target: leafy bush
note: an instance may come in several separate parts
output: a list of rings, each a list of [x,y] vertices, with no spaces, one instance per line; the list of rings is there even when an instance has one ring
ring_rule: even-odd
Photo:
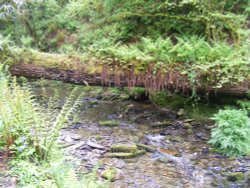
[[[250,101],[246,99],[244,100],[238,100],[237,103],[239,106],[250,114]]]
[[[219,152],[228,156],[240,156],[250,154],[250,120],[247,115],[245,111],[232,109],[227,109],[229,110],[220,110],[218,114],[215,115],[212,119],[216,121],[216,126],[212,131],[211,136],[211,140],[209,141]]]

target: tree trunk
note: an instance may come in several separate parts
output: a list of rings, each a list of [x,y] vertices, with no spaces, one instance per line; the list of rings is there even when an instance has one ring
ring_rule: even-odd
[[[191,93],[192,89],[187,78],[176,71],[174,71],[163,73],[159,71],[156,73],[149,67],[143,71],[137,71],[133,66],[124,68],[114,63],[108,64],[93,62],[84,63],[77,57],[64,55],[54,54],[36,52],[31,54],[26,60],[22,58],[19,63],[15,63],[10,69],[11,74],[17,76],[23,76],[29,78],[43,78],[53,80],[58,80],[69,83],[88,85],[103,86],[135,87],[144,87],[151,91],[168,90],[185,93]],[[236,85],[231,85],[216,89],[208,86],[197,85],[196,88],[197,93],[204,94],[210,93],[211,94],[223,94],[240,97],[246,96],[249,89],[249,81]]]

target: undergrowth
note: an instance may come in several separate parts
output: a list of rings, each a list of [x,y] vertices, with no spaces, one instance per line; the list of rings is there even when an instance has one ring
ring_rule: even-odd
[[[227,109],[225,110],[220,110],[218,114],[214,115],[213,119],[216,123],[216,127],[212,129],[211,136],[211,138],[209,142],[210,143],[221,153],[228,156],[242,156],[250,154],[250,120],[248,116],[246,111],[242,110],[231,109]]]
[[[249,1],[226,0],[222,1],[214,0],[210,1],[184,0],[159,1],[129,0],[83,0],[67,1],[46,0],[42,1],[22,1],[21,3],[7,2],[0,6],[0,29],[2,34],[24,50],[19,53],[12,55],[13,48],[0,57],[5,60],[9,59],[8,63],[17,62],[21,52],[23,57],[28,57],[27,49],[31,48],[41,51],[74,54],[85,54],[84,61],[93,61],[98,64],[118,64],[120,69],[131,70],[137,74],[151,68],[154,76],[160,71],[164,73],[172,73],[167,80],[171,83],[178,80],[174,89],[178,92],[189,87],[192,91],[191,95],[195,97],[198,87],[213,89],[242,84],[249,79],[249,31],[248,27],[249,9]]]
[[[77,169],[77,165],[79,165],[79,160],[62,155],[63,151],[59,148],[58,139],[61,129],[68,125],[70,119],[74,114],[82,101],[82,96],[81,94],[77,96],[77,88],[73,90],[69,97],[66,100],[63,106],[58,106],[57,100],[52,100],[42,103],[42,104],[38,102],[30,87],[26,84],[19,85],[15,79],[8,75],[7,71],[5,71],[1,65],[0,78],[0,129],[1,149],[5,151],[12,160],[10,163],[13,175],[18,176],[18,187],[54,187],[58,188],[107,187],[107,183],[103,182],[98,182],[96,178],[96,173],[87,176],[85,175],[81,175]]]

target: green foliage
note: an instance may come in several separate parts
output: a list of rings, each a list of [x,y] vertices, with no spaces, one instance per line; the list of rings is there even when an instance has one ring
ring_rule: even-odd
[[[135,88],[127,89],[125,91],[129,96],[130,97],[134,99],[141,99],[144,95],[145,97],[145,88],[139,87],[133,87]]]
[[[134,0],[82,0],[66,1],[45,0],[41,1],[26,1],[18,6],[12,3],[12,8],[1,22],[0,29],[4,36],[9,35],[9,39],[25,49],[32,48],[50,52],[87,54],[85,60],[111,64],[115,62],[119,64],[121,68],[128,70],[134,67],[137,74],[151,67],[155,75],[160,69],[163,73],[174,72],[181,72],[173,79],[187,82],[192,89],[192,97],[196,95],[196,86],[203,86],[209,88],[219,88],[229,85],[240,84],[249,78],[249,31],[246,18],[249,14],[249,1],[227,0],[222,1],[216,0],[209,1],[185,0],[164,0],[156,1]],[[6,59],[10,54],[6,55],[1,58]],[[13,55],[9,61],[13,63]],[[14,57],[20,57],[17,53]]]
[[[239,156],[246,155],[250,153],[250,120],[247,115],[245,111],[239,110],[229,109],[227,110],[220,110],[218,114],[216,114],[213,118],[216,122],[216,127],[212,129],[211,138],[209,142],[210,143],[219,151],[219,152],[228,156]]]
[[[159,69],[164,72],[168,72],[172,70],[178,70],[184,76],[186,75],[191,86],[194,87],[197,85],[205,85],[216,88],[220,88],[228,84],[240,83],[249,77],[249,45],[246,44],[241,46],[233,45],[229,45],[223,42],[216,42],[211,43],[202,38],[195,36],[183,36],[181,37],[177,37],[177,42],[173,43],[169,38],[159,38],[155,39],[147,38],[142,38],[141,41],[130,45],[119,44],[118,45],[95,49],[99,53],[96,53],[97,57],[102,59],[103,62],[118,62],[122,67],[129,68],[129,66],[133,65],[137,71],[145,71],[149,65],[153,66],[155,73]]]
[[[156,104],[159,106],[163,106],[167,104],[168,102],[167,103],[169,96],[166,92],[160,92],[156,94],[155,94],[151,100]]]
[[[210,1],[199,1],[195,0],[187,1],[182,0],[176,1],[173,0],[169,1],[154,1],[134,0],[123,0],[119,1],[115,0],[106,0],[102,1],[98,0],[92,1],[83,1],[89,3],[84,6],[80,6],[80,0],[73,3],[76,5],[72,9],[76,16],[81,16],[89,21],[93,25],[110,24],[119,23],[119,30],[122,32],[120,40],[126,41],[139,36],[153,35],[154,36],[167,35],[175,33],[182,34],[189,34],[191,33],[204,36],[210,39],[222,39],[226,36],[230,35],[237,40],[242,36],[241,29],[244,25],[246,17],[236,13],[245,11],[241,9],[236,10],[239,3],[238,1],[220,1],[216,0]],[[243,2],[242,3],[241,7],[249,5],[247,1]],[[76,6],[77,2],[79,6]]]
[[[53,154],[55,155],[51,161],[38,164],[36,164],[26,160],[13,160],[11,163],[13,167],[12,170],[12,175],[17,176],[19,181],[18,187],[27,187],[34,188],[32,187],[47,188],[47,187],[54,188],[105,188],[109,187],[109,181],[101,181],[97,180],[97,173],[95,168],[92,173],[87,174],[83,174],[75,169],[77,165],[80,165],[80,161],[74,158],[66,157],[61,155],[59,151]]]
[[[246,16],[248,12],[249,1],[245,0],[241,1],[231,0],[220,1],[216,0],[208,1],[187,0],[169,1],[164,0],[158,1],[130,0],[81,0],[67,1],[46,0],[42,1],[25,1],[21,4],[9,3],[4,4],[0,10],[8,14],[2,21],[0,28],[5,35],[10,34],[12,39],[21,46],[23,43],[20,36],[27,37],[31,37],[34,41],[32,46],[45,51],[56,51],[60,48],[62,44],[73,44],[75,50],[86,50],[89,46],[107,42],[114,43],[121,41],[128,43],[140,40],[143,37],[155,38],[182,35],[196,35],[204,37],[208,40],[225,40],[232,39],[237,42],[243,41],[247,38],[248,34],[246,27]],[[64,33],[64,35],[59,42],[57,38],[58,33]]]
[[[248,100],[238,100],[238,102],[237,102],[240,107],[245,110],[249,113],[250,113],[250,101]]]
[[[72,117],[81,102],[81,94],[78,98],[74,97],[78,94],[75,88],[66,100],[64,106],[59,106],[56,99],[50,100],[50,102],[45,101],[41,104],[36,101],[36,97],[32,93],[30,87],[26,84],[19,85],[16,80],[5,73],[3,65],[0,63],[0,141],[0,148],[13,155],[10,163],[12,167],[12,175],[17,176],[18,178],[18,187],[38,187],[45,188],[49,187],[54,188],[83,188],[87,187],[92,188],[101,188],[108,187],[108,182],[102,182],[97,180],[96,176],[96,172],[86,175],[80,174],[75,167],[79,165],[81,162],[71,157],[62,156],[63,151],[60,151],[57,145],[58,138],[61,130],[67,124],[70,117]]]
[[[15,79],[11,82],[2,75],[0,82],[1,91],[0,92],[0,116],[3,126],[2,136],[8,149],[15,153],[17,157],[24,158],[34,157],[40,160],[46,160],[51,157],[51,153],[54,148],[61,129],[67,122],[81,102],[80,96],[75,101],[76,90],[73,90],[71,94],[59,112],[53,102],[46,104],[46,108],[41,107],[41,104],[37,103],[34,96],[31,91],[28,85],[22,86],[18,85]]]

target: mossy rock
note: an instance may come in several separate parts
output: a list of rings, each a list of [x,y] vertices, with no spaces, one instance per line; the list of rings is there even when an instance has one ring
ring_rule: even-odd
[[[136,145],[134,144],[113,144],[110,148],[111,152],[120,152],[131,153],[135,153],[137,150],[138,149]]]
[[[227,180],[233,182],[239,181],[244,179],[244,174],[241,172],[231,172],[233,173],[229,173],[227,176]]]
[[[145,88],[138,87],[134,87],[134,88],[127,89],[126,92],[128,93],[129,97],[135,99],[135,100],[143,98],[145,95]]]
[[[145,151],[151,152],[152,152],[152,153],[157,151],[158,150],[154,147],[149,145],[141,144],[137,144],[137,147],[140,149],[147,150]]]
[[[189,134],[193,134],[193,130],[191,129],[187,129],[187,133]]]
[[[108,153],[107,152],[106,157],[113,158],[125,158],[123,159],[131,158],[135,157],[135,153]]]
[[[94,100],[89,103],[92,105],[97,105],[98,103],[98,101],[96,100]]]
[[[139,150],[135,152],[124,153],[126,152],[120,152],[108,153],[107,152],[106,157],[114,158],[118,158],[125,159],[132,158],[145,154],[146,151],[144,150]]]
[[[183,142],[184,141],[183,137],[179,136],[170,135],[166,137],[166,139],[171,141],[174,142]]]
[[[183,128],[186,129],[192,129],[192,125],[189,123],[184,123]]]
[[[116,169],[112,168],[111,169],[107,169],[102,172],[102,177],[110,181],[114,181],[116,179],[117,173],[118,173]]]
[[[95,137],[96,140],[102,140],[102,136],[99,134],[98,133]]]
[[[136,157],[142,155],[144,155],[146,152],[146,150],[138,150],[135,154]]]
[[[101,121],[100,120],[99,125],[104,126],[118,126],[119,124],[119,122],[117,121],[112,120],[109,120],[105,121]]]

